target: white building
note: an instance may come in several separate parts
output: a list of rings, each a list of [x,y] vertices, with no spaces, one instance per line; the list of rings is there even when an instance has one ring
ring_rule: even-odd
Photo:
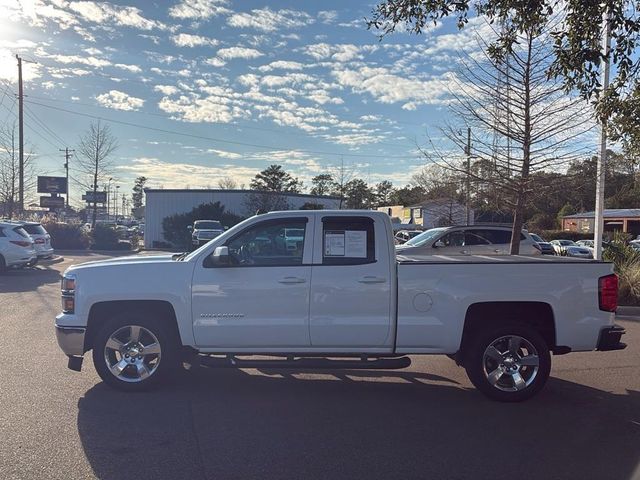
[[[202,204],[219,202],[225,207],[225,211],[243,217],[249,217],[256,213],[255,209],[251,211],[249,199],[252,194],[280,197],[282,203],[290,209],[298,209],[306,203],[312,203],[322,205],[324,209],[338,209],[340,205],[340,199],[336,197],[319,196],[303,194],[259,192],[248,190],[198,189],[145,189],[145,223],[144,242],[145,248],[153,248],[154,242],[165,241],[162,228],[163,219],[174,214],[188,213],[194,208]]]

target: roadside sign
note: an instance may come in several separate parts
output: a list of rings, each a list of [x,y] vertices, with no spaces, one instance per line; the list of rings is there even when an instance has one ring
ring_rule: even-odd
[[[63,208],[65,204],[65,201],[63,197],[41,196],[40,199],[40,207],[49,208]]]
[[[67,194],[67,181],[66,177],[37,176],[37,193],[60,193]]]
[[[86,201],[88,203],[106,203],[107,199],[107,192],[101,191],[99,191],[95,192],[95,196],[93,191],[87,191],[85,195],[82,196],[82,199]]]

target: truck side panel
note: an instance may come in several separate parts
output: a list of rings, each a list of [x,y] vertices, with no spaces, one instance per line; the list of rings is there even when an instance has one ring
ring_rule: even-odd
[[[459,349],[467,310],[471,305],[488,301],[497,302],[540,302],[549,304],[553,312],[555,322],[556,344],[569,347],[574,351],[585,351],[595,349],[600,329],[604,326],[613,324],[613,314],[598,310],[598,278],[612,272],[609,264],[516,263],[502,264],[468,262],[470,263],[433,263],[429,264],[413,263],[402,263],[398,265],[398,315],[396,351],[400,353],[455,353]]]

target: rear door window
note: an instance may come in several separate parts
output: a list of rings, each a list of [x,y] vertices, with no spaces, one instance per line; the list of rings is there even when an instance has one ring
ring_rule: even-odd
[[[367,217],[357,217],[338,216],[334,217],[323,217],[322,221],[323,229],[323,250],[322,265],[355,265],[375,262],[375,250],[374,223],[372,219]]]
[[[31,225],[25,225],[22,227],[27,233],[31,235],[35,234],[39,235],[43,235],[47,234],[47,233],[43,226],[39,224],[35,224]]]

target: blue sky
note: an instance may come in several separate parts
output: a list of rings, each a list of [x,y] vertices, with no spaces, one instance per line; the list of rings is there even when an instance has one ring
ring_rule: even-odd
[[[74,147],[93,116],[105,118],[120,143],[114,158],[113,177],[128,191],[136,176],[147,175],[150,186],[167,188],[216,187],[219,178],[230,177],[247,186],[255,173],[276,162],[309,185],[312,176],[330,171],[343,161],[360,177],[372,183],[386,179],[403,186],[423,164],[416,152],[416,143],[426,144],[426,131],[434,134],[447,116],[446,103],[457,52],[475,48],[472,29],[458,32],[452,20],[418,37],[399,32],[381,41],[367,29],[363,18],[369,16],[374,3],[350,1],[295,2],[212,0],[113,3],[88,1],[0,0],[0,122],[15,119],[16,53],[38,63],[25,63],[26,140],[36,153],[38,171],[53,175],[64,174],[59,148]]]

